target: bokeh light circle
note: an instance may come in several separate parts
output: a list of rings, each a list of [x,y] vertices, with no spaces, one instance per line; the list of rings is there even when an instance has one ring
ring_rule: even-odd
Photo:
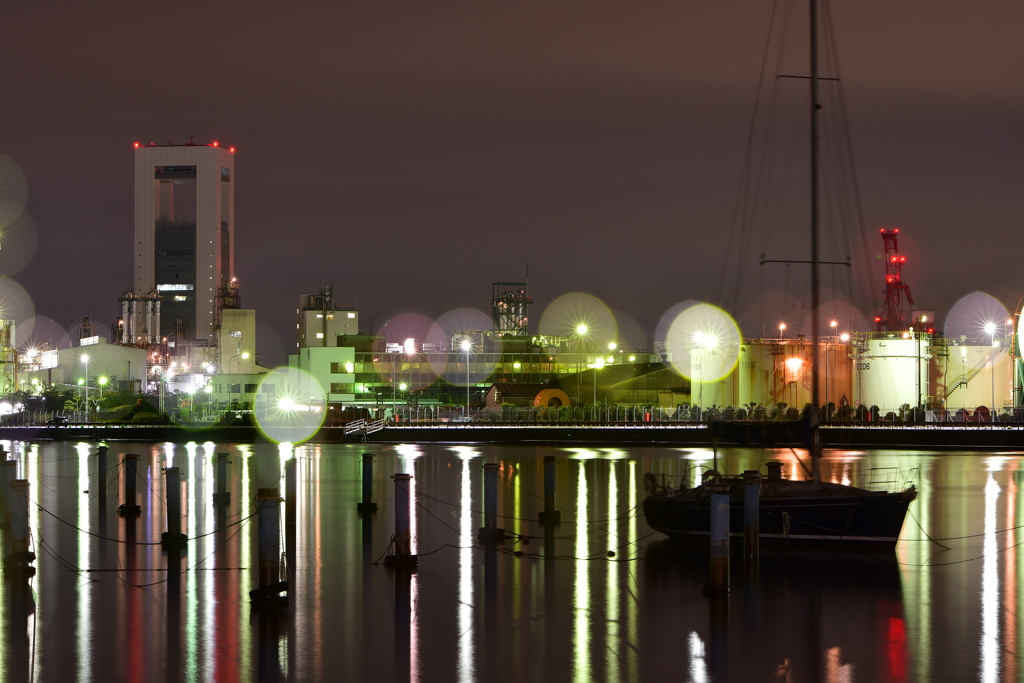
[[[483,332],[490,330],[492,326],[491,318],[481,311],[470,308],[460,308],[443,314],[433,324],[426,339],[444,352],[428,356],[433,372],[450,384],[460,386],[472,385],[487,381],[494,372],[496,354],[484,354],[482,346]],[[469,346],[468,352],[460,347],[465,340]]]
[[[738,325],[727,312],[713,305],[701,303],[687,308],[678,314],[667,332],[667,342],[671,355],[671,363],[676,372],[691,379],[706,383],[718,381],[731,373],[738,362],[741,334]],[[698,358],[703,361],[699,368],[692,366],[691,357],[694,352],[698,352]]]
[[[542,315],[539,327],[540,334],[548,336],[577,337],[588,348],[602,347],[617,340],[617,325],[615,316],[607,305],[595,296],[586,293],[574,292],[565,294],[553,300]]]
[[[35,314],[34,305],[29,294],[20,284],[10,278],[0,277],[0,320],[15,320],[17,336],[17,326],[29,323]]]
[[[267,438],[276,442],[302,443],[312,437],[324,422],[327,406],[327,392],[317,379],[308,373],[297,368],[280,367],[263,377],[258,386],[255,404],[255,415],[258,427]]]
[[[1007,325],[1006,321],[1010,319],[1010,315],[1006,308],[999,300],[984,292],[976,291],[966,295],[956,302],[947,315],[944,326],[944,333],[947,338],[958,340],[963,337],[969,340],[990,340],[989,324],[994,326],[994,337],[998,339],[1012,332],[1012,325]]]

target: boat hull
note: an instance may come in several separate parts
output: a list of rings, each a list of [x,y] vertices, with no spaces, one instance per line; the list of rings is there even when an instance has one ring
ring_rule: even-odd
[[[898,541],[909,505],[917,495],[911,490],[906,492],[877,494],[866,496],[812,496],[779,500],[761,497],[759,517],[761,543],[795,543],[828,546],[893,548]],[[644,502],[644,511],[649,526],[678,540],[700,543],[707,542],[710,535],[710,498],[663,495],[649,496]],[[730,500],[730,537],[742,539],[744,532],[744,501],[734,495]]]

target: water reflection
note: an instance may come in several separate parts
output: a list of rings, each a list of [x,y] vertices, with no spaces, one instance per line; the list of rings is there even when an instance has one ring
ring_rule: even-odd
[[[720,621],[702,590],[709,576],[705,549],[678,548],[650,530],[639,511],[644,471],[663,474],[676,486],[694,481],[713,459],[710,451],[660,448],[570,449],[538,447],[309,445],[117,444],[109,450],[107,475],[97,472],[96,444],[14,443],[8,445],[30,487],[30,517],[38,573],[31,583],[0,582],[5,627],[0,632],[0,668],[8,681],[35,674],[37,680],[326,680],[336,676],[358,680],[561,680],[634,681],[666,679],[836,681],[1014,680],[1018,675],[1019,599],[1019,457],[913,456],[902,453],[841,454],[822,463],[828,479],[860,481],[875,467],[920,468],[919,494],[896,555],[889,557],[810,555],[797,550],[762,556],[759,584],[750,581],[734,555],[733,594]],[[294,458],[297,480],[294,513],[287,511],[289,571],[294,578],[288,607],[278,616],[253,611],[246,594],[255,584],[256,543],[252,501],[256,488],[281,487],[282,466]],[[421,556],[418,574],[399,577],[372,563],[382,555],[394,530],[393,473],[414,472],[413,547]],[[475,538],[483,505],[481,462],[500,463],[500,526],[527,538],[506,540],[504,551],[486,554]],[[164,466],[183,469],[183,531],[192,539],[180,559],[157,545],[167,526]],[[544,528],[534,521],[543,504],[543,456],[556,456],[561,526]],[[789,452],[719,449],[718,467],[728,473],[761,467],[766,459],[781,459],[800,470]],[[123,458],[126,453],[139,453],[138,519],[113,515],[125,489]],[[378,512],[359,517],[361,453],[374,453]],[[229,452],[230,505],[213,506],[214,455]],[[105,475],[110,482],[110,501],[101,498]]]

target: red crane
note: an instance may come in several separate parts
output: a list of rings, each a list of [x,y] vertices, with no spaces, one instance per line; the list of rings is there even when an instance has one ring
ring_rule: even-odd
[[[882,228],[880,233],[885,245],[886,273],[886,280],[885,299],[880,316],[875,318],[877,331],[905,331],[908,327],[905,321],[903,299],[904,293],[909,306],[913,306],[913,299],[908,285],[903,283],[901,277],[901,269],[907,258],[899,254],[898,247],[898,228],[890,230]]]

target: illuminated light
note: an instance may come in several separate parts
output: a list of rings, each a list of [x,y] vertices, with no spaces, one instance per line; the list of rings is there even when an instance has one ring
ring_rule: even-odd
[[[85,382],[84,379],[80,378],[79,380],[78,378],[78,385],[80,386],[84,385]]]
[[[846,333],[842,333],[840,336],[840,340],[843,342],[847,342],[850,338],[850,335]]]
[[[614,350],[617,348],[617,344],[614,342],[610,342],[608,345],[609,350]]]
[[[995,333],[996,327],[995,323],[989,322],[984,325],[984,330],[986,334],[992,335]]]
[[[291,398],[287,397],[283,397],[278,401],[277,406],[278,410],[287,411],[294,410],[296,404]]]
[[[875,322],[880,322],[881,320],[881,318],[879,317],[875,317]]]
[[[587,325],[583,324],[579,324],[576,328],[576,333],[582,336],[587,334],[588,330]]]
[[[631,355],[630,357],[629,355],[629,361],[633,362],[634,361],[636,360],[636,356],[635,355]]]
[[[106,385],[108,381],[107,377],[100,377],[98,381],[98,382],[100,386],[104,386]]]
[[[138,148],[140,147],[140,143],[136,142],[134,144],[134,148]]]
[[[213,141],[212,144],[212,146],[217,147],[219,146],[219,143],[217,141]]]
[[[460,349],[466,352],[470,351],[472,347],[472,343],[468,338],[464,338],[460,344]]]
[[[234,153],[236,151],[234,146],[229,148],[230,153]]]
[[[521,367],[521,363],[519,362],[514,362],[513,364],[513,368],[518,369]]]
[[[838,321],[833,319],[833,320],[830,321],[830,327],[834,329],[835,328],[838,326]]]
[[[784,332],[787,328],[787,324],[783,322],[778,325],[780,332]]]
[[[403,391],[407,390],[407,384],[403,382],[399,384],[399,390]]]
[[[89,355],[87,354],[82,354],[81,359],[83,363],[88,363],[89,361]]]
[[[213,386],[209,384],[204,389],[207,394],[212,394],[213,392]]]
[[[248,359],[250,356],[249,352],[244,352],[241,354],[241,358],[244,359]]]
[[[903,332],[902,337],[904,339],[909,339],[910,337],[910,333],[908,332]]]
[[[411,355],[415,354],[415,342],[414,338],[407,338],[404,342],[404,354]]]
[[[1011,318],[1006,320],[1006,325],[1012,325],[1013,323],[1013,319]]]
[[[930,327],[927,329],[928,334],[934,334],[935,330],[934,328]]]
[[[596,369],[600,369],[604,367],[605,363],[604,359],[602,358],[598,358],[595,360],[594,367]]]
[[[804,362],[801,358],[792,357],[785,360],[785,364],[788,370],[792,372],[798,371],[803,366]]]

